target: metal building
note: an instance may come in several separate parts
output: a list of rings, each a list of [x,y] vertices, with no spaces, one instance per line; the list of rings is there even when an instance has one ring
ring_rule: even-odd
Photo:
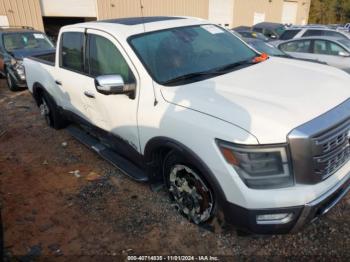
[[[0,26],[7,26],[26,25],[55,34],[61,26],[74,23],[86,21],[112,18],[136,16],[168,15],[183,16],[193,16],[211,20],[213,22],[224,26],[231,27],[242,25],[251,25],[263,21],[277,22],[297,24],[307,24],[310,5],[311,0],[0,0]],[[141,12],[141,4],[143,8]]]

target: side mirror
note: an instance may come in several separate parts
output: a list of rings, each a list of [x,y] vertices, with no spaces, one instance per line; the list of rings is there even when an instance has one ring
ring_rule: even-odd
[[[119,75],[105,75],[103,76],[99,76],[95,78],[95,85],[98,92],[106,95],[117,94],[126,94],[133,95],[135,92],[136,87],[135,84],[124,84],[123,78]]]
[[[339,56],[344,57],[350,57],[350,54],[347,52],[340,51],[338,54]]]

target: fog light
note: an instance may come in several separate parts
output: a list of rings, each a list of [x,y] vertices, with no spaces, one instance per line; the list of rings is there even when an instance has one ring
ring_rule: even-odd
[[[282,224],[286,224],[292,221],[294,215],[292,214],[294,213],[278,213],[276,214],[267,214],[257,215],[256,220],[258,225],[259,224],[263,225]]]

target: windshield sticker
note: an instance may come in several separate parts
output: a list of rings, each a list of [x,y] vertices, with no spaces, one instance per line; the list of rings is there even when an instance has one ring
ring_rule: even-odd
[[[212,25],[202,25],[204,26],[200,26],[207,31],[212,34],[215,34],[224,33],[224,30],[223,30],[216,26]]]
[[[44,35],[42,34],[33,34],[34,36],[34,38],[39,39],[44,39]]]

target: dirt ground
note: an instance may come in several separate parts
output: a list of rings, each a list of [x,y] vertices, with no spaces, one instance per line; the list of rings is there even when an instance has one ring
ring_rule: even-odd
[[[116,262],[130,255],[217,255],[229,260],[233,257],[254,258],[299,258],[328,260],[333,259],[343,260],[350,259],[350,194],[326,216],[305,228],[297,234],[262,237],[256,236],[238,237],[234,229],[227,229],[214,233],[190,223],[176,213],[164,192],[152,192],[147,184],[140,184],[129,179],[74,139],[64,130],[57,131],[47,127],[32,99],[28,91],[12,93],[7,90],[5,81],[1,79],[0,86],[0,201],[4,231],[5,259],[38,257],[45,259],[77,260],[77,258],[101,261],[101,258],[113,258]],[[102,177],[92,181],[87,180],[96,174]]]

